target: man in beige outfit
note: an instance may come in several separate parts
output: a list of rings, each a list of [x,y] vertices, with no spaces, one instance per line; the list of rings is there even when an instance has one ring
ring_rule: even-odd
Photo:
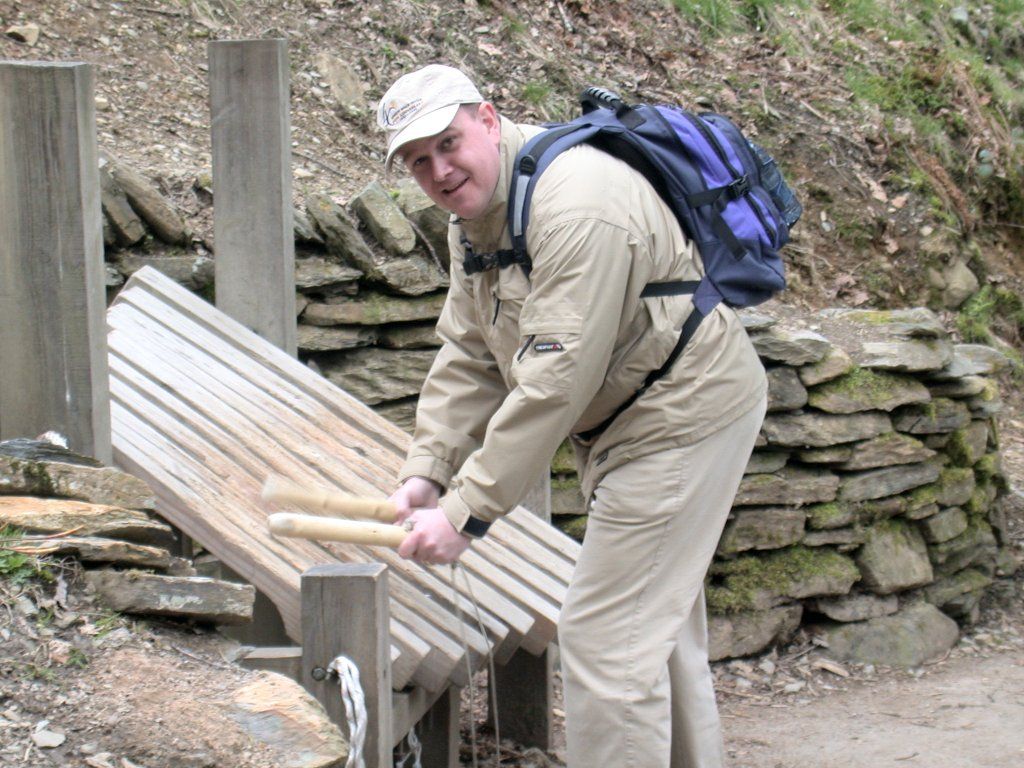
[[[527,242],[532,270],[488,256],[510,248],[506,214],[510,175],[517,152],[538,129],[501,118],[464,74],[447,66],[431,65],[400,78],[380,101],[378,120],[388,137],[387,167],[398,158],[432,200],[450,212],[451,289],[437,330],[444,342],[421,392],[414,438],[393,499],[415,526],[399,553],[425,563],[451,563],[499,517],[512,508],[546,469],[557,446],[570,434],[590,512],[586,536],[559,622],[569,768],[718,768],[723,765],[722,742],[707,656],[707,635],[702,584],[766,409],[765,373],[734,311],[721,304],[706,316],[674,366],[595,438],[578,438],[612,415],[668,357],[693,306],[690,295],[650,295],[643,289],[651,283],[699,279],[703,271],[699,255],[651,184],[626,164],[587,145],[568,150],[553,162],[534,188]]]

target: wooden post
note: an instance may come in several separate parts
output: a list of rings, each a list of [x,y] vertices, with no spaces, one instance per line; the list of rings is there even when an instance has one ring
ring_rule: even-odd
[[[555,649],[550,647],[538,657],[519,649],[505,665],[495,665],[495,681],[498,703],[498,722],[501,738],[508,738],[523,744],[549,751],[553,742],[553,720]],[[546,472],[544,477],[531,488],[521,505],[548,523],[551,519],[550,476]],[[493,712],[489,719],[494,726]]]
[[[66,436],[72,449],[109,464],[112,460],[106,337],[102,227],[91,66],[84,64],[0,62],[0,362],[0,439],[35,436],[52,429]]]
[[[293,356],[296,352],[295,278],[290,136],[288,58],[286,40],[212,41],[208,47],[211,106],[214,205],[215,283],[217,307]]]
[[[341,654],[349,658],[358,668],[366,705],[368,725],[363,755],[367,768],[390,768],[392,752],[392,723],[388,581],[386,565],[373,564],[335,564],[316,566],[302,575],[302,684],[324,705],[329,716],[348,733],[345,711],[337,676],[325,674],[329,664]]]

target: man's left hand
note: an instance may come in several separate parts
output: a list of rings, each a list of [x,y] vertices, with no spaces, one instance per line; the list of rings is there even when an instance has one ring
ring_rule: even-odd
[[[414,526],[397,551],[400,556],[425,564],[447,564],[456,561],[471,543],[471,539],[457,531],[439,507],[417,509],[406,521]]]

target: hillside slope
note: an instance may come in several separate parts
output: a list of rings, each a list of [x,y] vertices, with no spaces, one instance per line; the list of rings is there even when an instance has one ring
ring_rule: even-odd
[[[1018,297],[1022,272],[1024,117],[1024,1],[1004,0],[968,11],[945,2],[877,0],[730,0],[537,0],[446,3],[439,0],[384,0],[369,3],[320,0],[153,0],[146,2],[3,0],[0,5],[0,59],[82,60],[95,64],[100,147],[158,178],[194,218],[193,228],[211,246],[209,213],[194,184],[207,176],[210,163],[205,44],[214,39],[278,36],[290,40],[296,199],[326,191],[343,201],[381,174],[381,140],[374,123],[374,102],[396,76],[418,65],[438,60],[465,68],[502,111],[525,120],[555,120],[575,114],[575,94],[590,83],[609,87],[634,100],[669,101],[728,113],[778,156],[807,208],[789,252],[792,303],[956,307],[967,294],[981,292],[960,323],[966,334],[983,340],[991,330],[1019,346],[1024,313]]]

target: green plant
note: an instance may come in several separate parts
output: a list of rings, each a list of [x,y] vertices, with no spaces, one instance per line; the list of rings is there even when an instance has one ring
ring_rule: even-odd
[[[0,528],[0,576],[14,584],[19,585],[34,579],[38,579],[49,582],[55,578],[46,561],[38,557],[17,550],[17,544],[22,540],[24,533],[18,529],[5,526]]]
[[[552,90],[549,85],[535,81],[527,82],[523,87],[522,97],[525,101],[539,107],[546,101],[551,94]]]

